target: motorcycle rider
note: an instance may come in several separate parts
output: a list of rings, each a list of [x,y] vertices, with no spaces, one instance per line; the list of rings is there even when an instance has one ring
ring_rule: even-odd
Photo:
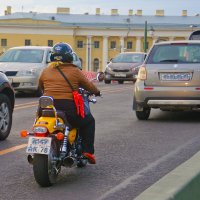
[[[54,44],[50,58],[51,62],[43,71],[40,77],[39,81],[39,85],[42,89],[44,91],[44,95],[53,97],[54,101],[54,105],[57,110],[61,110],[65,111],[67,119],[72,126],[79,128],[79,133],[82,138],[84,156],[87,158],[90,164],[96,164],[96,160],[94,154],[94,149],[95,127],[95,119],[91,113],[87,115],[83,118],[77,114],[76,106],[73,99],[72,90],[69,85],[62,76],[57,68],[58,65],[73,87],[77,92],[79,87],[80,87],[95,95],[96,96],[100,96],[100,92],[95,85],[86,78],[83,74],[80,69],[76,66],[72,64],[73,58],[72,49],[70,45],[66,43],[60,43]]]

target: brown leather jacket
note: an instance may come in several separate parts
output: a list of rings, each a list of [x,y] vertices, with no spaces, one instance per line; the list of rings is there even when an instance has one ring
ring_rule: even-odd
[[[69,85],[57,69],[50,64],[43,71],[40,77],[39,81],[39,85],[44,91],[44,95],[51,96],[55,99],[68,99],[73,100],[72,91]],[[95,85],[86,78],[80,70],[75,65],[67,63],[63,64],[62,63],[59,67],[63,72],[67,78],[70,82],[74,89],[74,90],[78,90],[79,87],[81,87],[93,94],[97,94],[100,92],[99,91]]]

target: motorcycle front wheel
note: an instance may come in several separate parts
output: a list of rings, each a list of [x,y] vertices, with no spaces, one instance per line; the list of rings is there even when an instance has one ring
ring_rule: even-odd
[[[40,154],[36,154],[34,155],[33,164],[33,170],[35,179],[38,184],[42,187],[48,187],[56,183],[57,178],[60,171],[61,166],[58,161],[56,161],[52,160],[56,157],[58,157],[59,150],[58,145],[54,139],[52,142],[51,149],[49,155]]]

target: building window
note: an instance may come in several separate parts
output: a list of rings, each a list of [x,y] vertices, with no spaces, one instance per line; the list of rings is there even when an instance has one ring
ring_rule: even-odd
[[[95,58],[93,64],[94,68],[94,72],[97,72],[99,68],[99,59],[97,58]]]
[[[133,44],[130,40],[128,43],[127,41],[127,49],[132,49],[133,48]]]
[[[31,44],[31,40],[27,39],[25,41],[25,46],[30,46]]]
[[[83,48],[83,41],[77,41],[77,48]]]
[[[100,48],[100,42],[98,41],[94,41],[94,48]]]
[[[111,41],[110,46],[111,49],[115,49],[116,47],[116,41]]]
[[[52,47],[53,45],[53,40],[48,40],[48,46]]]
[[[1,46],[6,47],[7,45],[7,39],[1,39]]]

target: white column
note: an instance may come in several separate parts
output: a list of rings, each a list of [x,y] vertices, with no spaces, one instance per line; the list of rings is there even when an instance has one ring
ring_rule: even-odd
[[[102,63],[103,67],[102,65],[102,69],[104,72],[108,61],[108,36],[104,36],[103,39],[103,46],[102,50],[103,48],[102,56],[103,54],[103,58],[102,61],[103,59]]]
[[[120,52],[124,52],[124,37],[120,37]]]
[[[87,36],[86,51],[86,71],[91,71],[91,55],[92,41],[91,43],[92,39],[91,41],[92,36]]]
[[[136,37],[136,51],[140,52],[141,50],[141,37]]]
[[[175,38],[176,37],[171,37],[173,36],[169,37],[169,41],[173,41]]]

